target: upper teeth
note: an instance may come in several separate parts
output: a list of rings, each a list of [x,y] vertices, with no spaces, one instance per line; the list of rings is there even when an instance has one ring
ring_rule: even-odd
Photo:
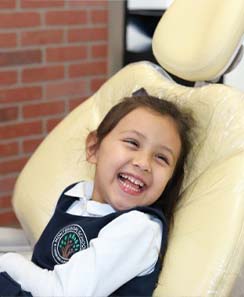
[[[133,177],[126,174],[120,174],[122,178],[123,177],[125,179],[127,179],[132,183],[141,187],[145,186],[143,185],[145,184],[141,181]]]

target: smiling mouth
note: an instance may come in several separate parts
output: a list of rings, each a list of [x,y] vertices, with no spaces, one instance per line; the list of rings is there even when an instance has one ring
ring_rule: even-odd
[[[125,191],[125,192],[133,195],[138,194],[145,190],[146,186],[146,184],[141,180],[131,175],[123,173],[119,173],[118,176],[118,177],[122,190]]]

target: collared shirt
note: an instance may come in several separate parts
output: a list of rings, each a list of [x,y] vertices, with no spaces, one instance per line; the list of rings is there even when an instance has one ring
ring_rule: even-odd
[[[0,271],[5,271],[15,280],[20,283],[23,289],[32,293],[33,296],[108,296],[118,288],[128,281],[136,276],[144,275],[149,273],[153,270],[159,254],[162,234],[161,225],[157,220],[152,219],[149,215],[136,210],[133,210],[120,216],[101,229],[97,238],[91,240],[89,248],[76,253],[71,258],[67,263],[55,266],[53,271],[42,269],[24,258],[20,255],[11,253],[3,255],[0,259]],[[92,184],[85,182],[81,182],[65,193],[71,196],[80,197],[71,206],[67,211],[71,214],[78,215],[99,216],[103,216],[115,211],[110,205],[97,202],[91,200]]]
[[[102,203],[91,200],[92,196],[93,188],[93,182],[91,181],[84,181],[86,182],[81,182],[77,184],[71,189],[64,193],[66,194],[66,195],[79,198],[79,200],[75,201],[67,211],[69,213],[75,215],[85,215],[93,217],[98,216],[102,216],[107,215],[116,211],[113,207],[108,204],[104,203]]]

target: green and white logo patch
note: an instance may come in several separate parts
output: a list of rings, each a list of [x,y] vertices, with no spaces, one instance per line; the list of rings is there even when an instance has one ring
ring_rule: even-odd
[[[56,235],[52,243],[52,255],[56,263],[61,264],[65,263],[66,262],[70,259],[72,255],[81,250],[88,248],[88,243],[86,235],[84,231],[79,225],[75,224],[71,225],[69,225],[61,229]]]

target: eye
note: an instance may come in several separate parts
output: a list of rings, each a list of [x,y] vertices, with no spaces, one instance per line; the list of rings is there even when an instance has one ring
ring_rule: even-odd
[[[131,146],[136,148],[139,147],[139,142],[137,140],[130,138],[126,139],[124,139],[123,142],[124,142]]]
[[[158,154],[157,156],[156,154],[156,158],[160,161],[158,162],[164,163],[168,165],[170,165],[170,162],[168,157],[164,155]]]

